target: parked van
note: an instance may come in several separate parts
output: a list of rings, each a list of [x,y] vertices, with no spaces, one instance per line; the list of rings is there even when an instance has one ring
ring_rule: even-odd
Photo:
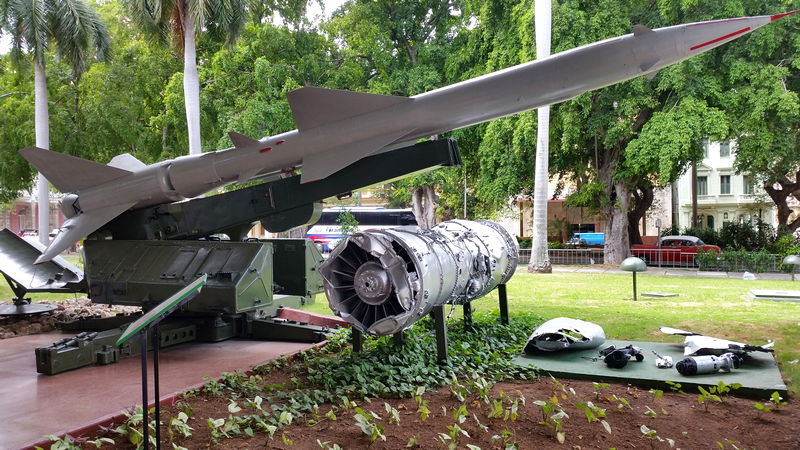
[[[568,242],[568,244],[577,245],[604,245],[604,233],[600,232],[581,232],[577,233],[574,233]]]

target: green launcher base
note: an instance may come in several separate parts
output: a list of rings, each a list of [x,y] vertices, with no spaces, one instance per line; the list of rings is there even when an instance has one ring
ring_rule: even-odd
[[[633,345],[642,349],[645,359],[640,363],[632,359],[623,369],[608,368],[601,358],[595,362],[585,359],[598,356],[598,349],[552,352],[541,352],[531,355],[520,355],[512,361],[515,365],[526,367],[533,366],[543,373],[558,377],[597,381],[629,383],[648,388],[655,388],[667,391],[672,387],[666,381],[680,383],[683,391],[688,392],[699,386],[716,385],[720,380],[727,384],[740,383],[741,387],[733,393],[751,397],[768,398],[775,390],[784,398],[788,397],[787,387],[782,378],[776,362],[771,353],[751,352],[740,368],[728,373],[721,372],[710,374],[687,376],[682,375],[674,368],[657,368],[655,364],[656,357],[652,354],[653,350],[664,356],[671,356],[675,363],[686,357],[683,354],[683,343],[664,343],[608,340],[600,348],[613,344],[618,348]]]

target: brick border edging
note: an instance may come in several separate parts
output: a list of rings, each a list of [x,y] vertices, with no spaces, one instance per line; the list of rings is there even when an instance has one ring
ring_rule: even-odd
[[[61,438],[67,435],[76,438],[95,433],[103,428],[118,422],[122,422],[126,416],[124,411],[107,414],[87,423],[72,429],[55,432],[52,434]],[[176,404],[178,397],[187,391],[193,389],[197,389],[208,383],[211,379],[188,386],[183,390],[162,396],[158,403],[163,406],[170,406]],[[278,358],[267,360],[255,365],[249,367],[244,373],[248,375],[252,375],[252,368],[266,363],[284,358],[290,361],[294,360],[296,356],[307,349],[301,349],[282,355]],[[53,441],[49,440],[40,440],[35,442],[23,445],[20,450],[34,450],[36,446],[49,449]],[[321,347],[327,344],[327,340],[310,345],[310,348],[317,347]],[[148,408],[155,405],[155,401],[148,404]],[[216,381],[222,381],[221,375]]]

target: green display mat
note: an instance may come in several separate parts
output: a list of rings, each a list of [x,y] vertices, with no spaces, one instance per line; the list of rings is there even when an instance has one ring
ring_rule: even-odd
[[[600,348],[587,350],[568,350],[557,352],[539,352],[535,354],[518,356],[511,362],[519,366],[535,367],[544,373],[557,377],[598,381],[613,381],[633,384],[645,387],[666,390],[671,388],[665,381],[680,383],[685,392],[694,391],[696,386],[716,385],[720,380],[727,384],[739,383],[742,387],[734,392],[740,395],[768,398],[776,390],[784,398],[788,397],[787,387],[783,381],[776,362],[771,353],[751,352],[740,368],[728,373],[720,372],[713,374],[686,376],[682,375],[674,368],[657,368],[655,364],[656,357],[650,352],[654,350],[663,356],[672,356],[674,364],[683,359],[683,343],[664,343],[608,340]],[[631,361],[622,369],[609,368],[601,359],[595,362],[582,358],[597,356],[598,350],[612,344],[618,348],[633,345],[642,349],[645,359],[641,362]]]

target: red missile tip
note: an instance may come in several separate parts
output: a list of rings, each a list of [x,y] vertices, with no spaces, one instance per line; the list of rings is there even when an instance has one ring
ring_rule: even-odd
[[[265,147],[260,150],[260,153],[264,153],[269,151],[272,150],[272,147]]]
[[[286,140],[279,140],[274,144],[276,145],[280,145],[286,142],[284,141]]]
[[[771,21],[774,21],[793,14],[800,12],[800,10],[797,10],[793,11],[785,13],[773,15],[771,17]]]

